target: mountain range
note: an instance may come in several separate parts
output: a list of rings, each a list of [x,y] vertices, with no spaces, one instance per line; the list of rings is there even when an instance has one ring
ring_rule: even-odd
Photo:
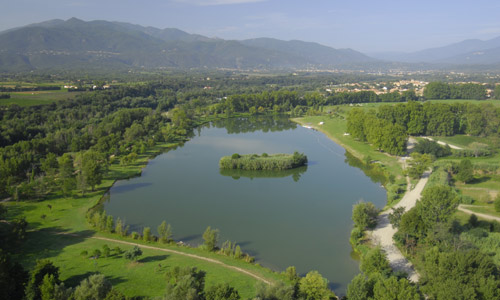
[[[335,49],[318,44],[298,41],[284,41],[272,39],[258,39],[241,41],[210,38],[170,28],[160,29],[118,22],[98,21],[87,22],[73,18],[66,21],[54,20],[0,32],[0,69],[5,70],[25,70],[55,68],[111,67],[178,68],[216,68],[251,69],[300,68],[314,66],[332,67],[344,64],[368,62],[376,60],[351,49]]]
[[[85,21],[73,18],[67,20],[52,20],[7,30],[0,33],[0,72],[37,70],[42,69],[120,68],[149,68],[210,69],[219,68],[248,70],[253,69],[296,69],[313,68],[320,69],[343,68],[377,68],[399,66],[411,66],[431,68],[460,65],[500,65],[500,37],[488,41],[468,40],[442,47],[429,49],[411,53],[377,53],[369,56],[351,49],[336,49],[315,43],[295,40],[287,41],[269,38],[260,38],[244,40],[227,40],[188,33],[174,28],[161,29],[120,22],[96,21]]]
[[[400,53],[396,52],[378,53],[371,54],[371,56],[383,60],[404,62],[411,63],[419,63],[460,64],[464,65],[477,64],[493,64],[500,63],[500,37],[498,37],[493,39],[484,41],[477,39],[470,39],[448,45],[441,47],[432,48],[410,53]]]

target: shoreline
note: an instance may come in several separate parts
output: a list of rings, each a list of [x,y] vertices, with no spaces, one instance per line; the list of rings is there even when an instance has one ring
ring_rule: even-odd
[[[346,151],[347,151],[360,160],[364,160],[365,156],[357,151],[348,146],[339,139],[322,128],[317,125],[313,124],[308,124],[304,122],[298,118],[290,118],[289,120],[302,126],[308,125],[306,126],[308,126],[312,129],[319,131],[327,136],[327,137],[340,146]]]

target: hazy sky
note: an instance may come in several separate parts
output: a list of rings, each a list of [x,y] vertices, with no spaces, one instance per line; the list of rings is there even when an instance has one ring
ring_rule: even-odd
[[[367,53],[382,51],[411,51],[440,46],[470,38],[488,39],[500,36],[500,0],[412,0],[212,0],[1,0],[0,30],[53,19],[65,19],[76,17],[87,21],[94,20],[120,21],[161,28],[174,27],[188,32],[227,39],[243,39],[259,37],[270,37],[288,40],[293,39],[316,42],[337,48],[350,48]]]

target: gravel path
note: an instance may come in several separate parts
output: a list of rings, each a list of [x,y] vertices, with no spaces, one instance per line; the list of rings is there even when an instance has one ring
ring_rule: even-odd
[[[376,244],[380,245],[382,249],[386,252],[389,263],[393,270],[406,272],[410,281],[418,283],[419,277],[418,273],[414,269],[411,263],[406,259],[395,245],[393,239],[393,237],[397,230],[393,228],[388,219],[388,215],[392,210],[382,212],[379,216],[378,223],[375,229],[371,233],[371,240]],[[421,193],[427,182],[430,172],[431,171],[426,171],[413,190],[407,192],[398,204],[396,204],[393,208],[404,207],[406,212],[407,211],[414,207],[417,201],[420,197]]]
[[[457,209],[468,214],[474,214],[479,217],[489,220],[494,220],[500,222],[500,217],[493,216],[485,214],[472,211],[466,208],[467,207],[475,207],[472,205],[466,205],[460,204]]]

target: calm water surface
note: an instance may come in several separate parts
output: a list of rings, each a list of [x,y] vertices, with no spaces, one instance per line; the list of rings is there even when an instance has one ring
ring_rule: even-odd
[[[345,161],[345,151],[321,133],[298,126],[283,118],[267,118],[251,119],[244,118],[221,121],[200,129],[195,136],[182,147],[156,157],[145,168],[141,177],[117,182],[110,191],[110,201],[104,205],[108,213],[125,221],[134,230],[141,232],[143,227],[150,226],[154,232],[163,219],[172,225],[175,239],[196,245],[202,242],[201,235],[208,225],[220,230],[221,242],[227,240],[236,241],[244,251],[256,257],[257,262],[272,269],[281,271],[293,264],[302,275],[311,270],[317,270],[331,282],[331,286],[337,293],[344,294],[347,284],[359,271],[358,262],[352,259],[349,237],[352,228],[351,213],[353,204],[361,200],[370,201],[381,208],[385,203],[386,193],[379,183],[372,182],[360,169],[349,166]],[[309,165],[294,172],[270,173],[241,172],[237,173],[220,172],[218,162],[221,157],[235,153],[293,153],[294,150],[308,155]]]

